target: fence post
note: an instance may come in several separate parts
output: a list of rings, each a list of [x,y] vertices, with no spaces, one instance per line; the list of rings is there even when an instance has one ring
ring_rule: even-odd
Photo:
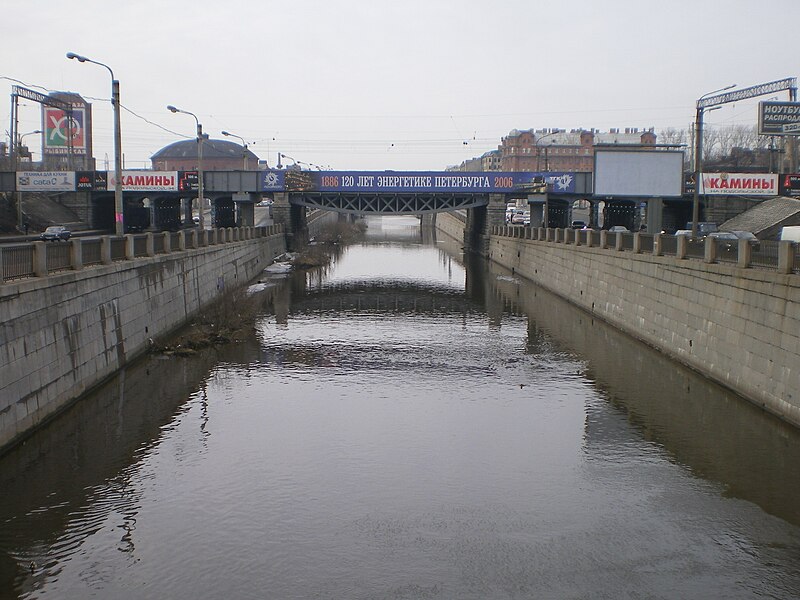
[[[605,249],[609,248],[608,235],[608,231],[606,230],[601,230],[600,233],[600,239],[599,244],[600,248]]]
[[[125,256],[126,260],[131,260],[135,258],[135,248],[134,235],[130,234],[124,235],[125,245]]]
[[[623,232],[619,231],[616,232],[615,249],[617,251],[622,251],[623,249]]]
[[[182,230],[178,232],[178,250],[183,251],[187,250],[186,249],[186,237],[185,232],[186,231]]]
[[[794,261],[795,251],[793,242],[786,240],[779,241],[778,252],[778,272],[782,274],[787,274],[791,273],[794,267]]]
[[[148,231],[145,238],[145,252],[146,256],[151,257],[155,255],[153,233]]]
[[[112,245],[111,236],[106,235],[101,237],[101,245],[100,249],[101,261],[102,264],[107,265],[112,263]]]
[[[704,256],[704,262],[709,263],[715,263],[717,256],[717,242],[716,238],[709,236],[705,237]]]
[[[74,270],[80,270],[83,268],[82,255],[82,240],[78,238],[70,240],[71,247],[70,248],[70,258],[71,268]]]
[[[738,239],[737,266],[741,268],[747,268],[751,265],[752,249],[750,241],[745,239]]]
[[[662,233],[655,233],[653,239],[653,252],[652,252],[654,256],[660,256],[663,254],[662,247]]]
[[[676,237],[676,243],[677,241],[676,250],[676,259],[685,259],[687,255],[688,240],[687,236],[681,235]]]
[[[42,241],[37,241],[33,243],[33,270],[36,277],[46,277],[48,273],[47,270],[47,251],[46,242]]]
[[[633,234],[633,253],[637,254],[641,253],[641,235],[638,231]]]

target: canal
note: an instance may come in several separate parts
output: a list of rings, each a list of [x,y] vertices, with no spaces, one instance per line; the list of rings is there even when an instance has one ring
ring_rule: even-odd
[[[152,356],[133,365],[0,460],[0,598],[140,598],[411,599],[628,598],[800,598],[800,433],[550,294],[480,260],[462,256],[458,245],[419,228],[416,218],[372,218],[362,241],[341,248],[329,266],[311,272],[265,277],[250,290],[259,314],[254,329],[232,343],[186,357]]]

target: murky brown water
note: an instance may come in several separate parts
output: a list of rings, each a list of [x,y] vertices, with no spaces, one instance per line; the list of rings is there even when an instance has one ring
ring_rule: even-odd
[[[800,598],[800,433],[546,293],[478,260],[462,260],[457,246],[422,234],[411,219],[373,220],[364,243],[346,248],[326,272],[271,281],[259,294],[264,309],[255,334],[232,345],[188,359],[149,359],[136,365],[0,461],[0,598],[227,598],[324,599],[685,598]]]

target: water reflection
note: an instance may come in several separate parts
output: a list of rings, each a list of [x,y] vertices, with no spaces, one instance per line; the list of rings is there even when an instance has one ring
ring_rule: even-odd
[[[496,292],[514,308],[529,315],[528,346],[531,352],[554,343],[586,360],[585,368],[575,375],[590,380],[604,401],[589,404],[586,431],[587,455],[596,458],[614,454],[616,445],[629,443],[631,435],[659,445],[668,451],[675,462],[685,466],[698,476],[722,484],[727,495],[756,503],[765,511],[800,526],[800,437],[798,431],[696,373],[672,362],[660,354],[547,292],[521,280],[509,279],[503,269],[495,272]],[[624,440],[615,440],[621,432]]]

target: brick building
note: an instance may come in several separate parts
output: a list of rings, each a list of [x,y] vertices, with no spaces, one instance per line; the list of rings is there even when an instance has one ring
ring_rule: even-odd
[[[601,132],[595,129],[566,131],[558,129],[526,130],[513,130],[502,140],[498,149],[501,155],[500,162],[500,171],[546,171],[591,172],[593,168],[594,145],[601,144],[640,145],[644,147],[653,147],[656,143],[656,134],[652,128],[640,132],[637,128],[628,128],[623,131],[612,129],[608,132]]]
[[[204,171],[216,171],[257,170],[259,166],[259,159],[253,152],[241,145],[230,141],[205,138],[203,142],[203,161],[202,166]],[[188,139],[173,143],[156,152],[151,158],[152,168],[159,171],[193,171],[198,169],[198,144],[196,139]]]

